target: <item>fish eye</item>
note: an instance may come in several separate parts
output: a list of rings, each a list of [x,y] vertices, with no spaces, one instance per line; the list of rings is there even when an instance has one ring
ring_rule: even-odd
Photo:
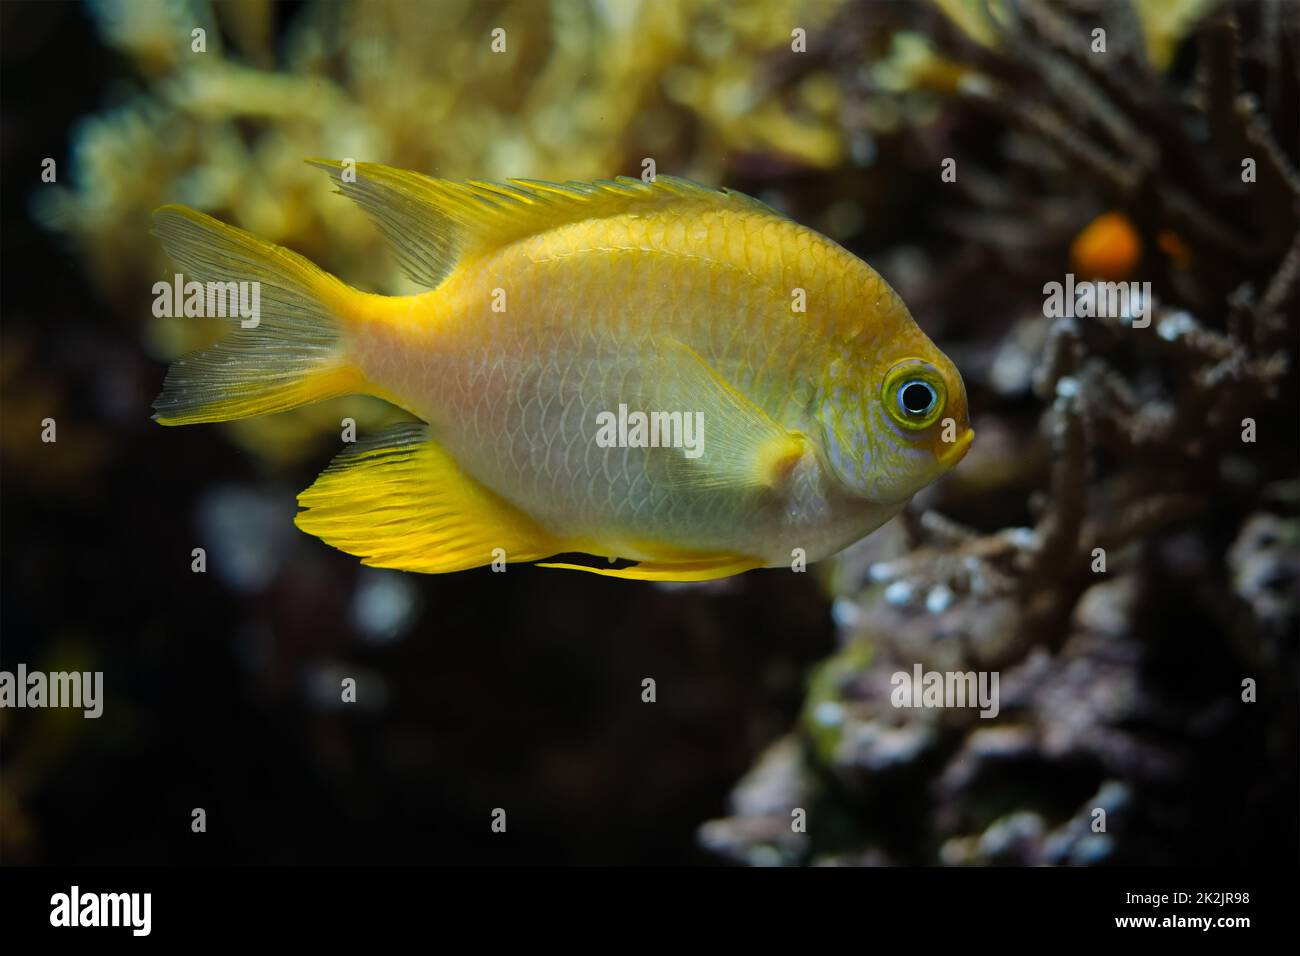
[[[928,428],[942,415],[947,397],[944,379],[935,367],[921,359],[906,359],[894,365],[886,375],[881,387],[881,402],[888,417],[898,426],[909,431],[918,431]]]
[[[912,379],[902,383],[897,392],[899,405],[905,414],[914,417],[924,417],[933,407],[937,400],[937,395],[933,387],[921,379]]]

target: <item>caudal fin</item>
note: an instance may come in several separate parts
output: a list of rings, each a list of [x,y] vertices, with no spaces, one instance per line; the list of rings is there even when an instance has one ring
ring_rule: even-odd
[[[232,333],[214,345],[176,361],[168,371],[161,394],[154,403],[155,419],[166,426],[237,419],[283,411],[327,398],[364,391],[364,377],[348,362],[345,320],[353,290],[297,254],[191,209],[170,205],[155,210],[153,232],[189,282],[196,281],[221,292]],[[243,282],[244,302],[257,302],[257,315],[246,319],[229,302]]]

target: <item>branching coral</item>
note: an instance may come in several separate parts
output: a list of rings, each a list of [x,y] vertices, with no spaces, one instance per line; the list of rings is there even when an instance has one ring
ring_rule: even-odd
[[[980,489],[977,501],[1022,492],[1033,525],[980,532],[924,505],[904,518],[895,541],[864,543],[867,560],[847,561],[837,608],[845,649],[815,678],[800,731],[766,756],[762,774],[739,785],[732,817],[708,824],[700,838],[717,851],[748,862],[1174,862],[1178,855],[1159,815],[1172,804],[1185,814],[1197,801],[1168,794],[1171,778],[1201,772],[1252,727],[1250,687],[1270,667],[1267,752],[1294,765],[1295,636],[1280,637],[1279,617],[1296,626],[1296,398],[1300,200],[1294,169],[1296,101],[1297,22],[1279,3],[1224,7],[1209,15],[1195,38],[1193,79],[1152,68],[1128,5],[1026,3],[998,4],[975,35],[931,20],[936,45],[928,55],[960,79],[947,90],[949,118],[925,122],[914,137],[934,170],[954,146],[933,136],[932,124],[959,128],[972,109],[1006,127],[999,151],[979,161],[1005,166],[1000,177],[960,164],[968,210],[951,219],[966,242],[918,293],[934,309],[969,309],[972,290],[1013,319],[979,328],[990,353],[1042,343],[1025,384],[1043,406],[1037,432],[1047,451],[1039,477],[1013,472]],[[1117,315],[1015,319],[1065,271],[1061,255],[1028,251],[1006,222],[1028,217],[1040,237],[1057,234],[1061,209],[1118,208],[1135,223],[1145,252],[1134,276],[1150,283],[1150,300]],[[891,698],[896,675],[913,668],[1001,674],[1001,713],[991,722],[969,709],[907,709]],[[1015,432],[1026,404],[1004,369],[981,377],[988,403],[976,431]],[[969,251],[970,244],[1015,250],[1017,288],[980,286],[990,253]],[[1221,684],[1191,687],[1182,654],[1204,654],[1224,670]],[[908,95],[937,74],[935,66],[914,68],[902,94],[892,73],[887,95]],[[790,838],[790,805],[807,808],[807,834]],[[1166,635],[1198,621],[1205,631],[1172,648]],[[1191,259],[1156,254],[1170,231]],[[760,785],[789,803],[756,805],[750,794]],[[951,511],[982,515],[958,490]],[[1104,56],[1089,41],[1098,26],[1111,38]],[[1038,193],[1030,203],[1007,184],[1028,185]],[[1254,159],[1257,177],[1242,176],[1246,158]]]

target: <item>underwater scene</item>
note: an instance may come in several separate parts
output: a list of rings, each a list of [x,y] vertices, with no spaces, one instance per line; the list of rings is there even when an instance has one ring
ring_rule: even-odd
[[[759,867],[1159,867],[1297,865],[1300,797],[1300,4],[1279,0],[95,0],[0,4],[0,861],[10,867],[363,864]]]

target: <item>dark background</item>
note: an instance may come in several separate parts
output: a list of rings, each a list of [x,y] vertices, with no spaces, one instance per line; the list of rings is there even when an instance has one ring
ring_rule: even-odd
[[[328,433],[303,461],[272,467],[215,427],[163,429],[148,418],[166,367],[140,341],[147,286],[134,313],[99,297],[74,249],[33,221],[42,158],[55,157],[63,177],[77,120],[105,108],[129,67],[100,41],[83,7],[72,3],[0,3],[0,466],[0,666],[104,671],[104,716],[84,721],[76,711],[0,711],[0,851],[6,864],[347,863],[712,863],[719,859],[699,848],[697,827],[728,812],[727,795],[763,750],[797,723],[814,665],[841,647],[822,576],[759,570],[708,588],[671,589],[522,566],[435,576],[378,574],[291,527],[295,499],[338,449]],[[1296,860],[1294,633],[1273,673],[1284,697],[1202,738],[1181,734],[1250,672],[1227,626],[1240,612],[1229,596],[1153,561],[1150,586],[1162,594],[1135,622],[1150,655],[1130,666],[1173,695],[1166,712],[1139,732],[1183,757],[1175,773],[1144,791],[1120,860],[1172,864]],[[907,161],[908,143],[880,143],[888,181],[862,186],[852,170],[827,175],[737,154],[728,168],[728,184],[752,191],[773,180],[804,210],[823,210],[852,182],[871,214],[841,239],[902,289],[909,282],[906,258],[875,258],[887,246],[907,243],[943,258],[955,248],[929,175]],[[981,531],[1032,523],[1031,491],[1051,459],[1035,429],[1039,400],[995,396],[977,371],[966,379],[980,439],[1025,463],[991,495],[974,482],[939,500],[949,515]],[[936,291],[917,317],[964,369],[989,367],[973,327],[1007,331],[1014,315],[994,309],[1018,283],[1035,308],[1040,277],[1024,261],[1066,271],[1066,241],[1056,229],[1002,271],[992,259],[963,260],[979,283]],[[838,779],[825,781],[845,832],[872,829],[896,862],[934,862],[927,816],[935,767],[924,765],[863,795]],[[1114,771],[1074,758],[1012,766],[993,782],[1068,815]],[[1227,504],[1208,513],[1191,537],[1152,539],[1161,554],[1198,551],[1217,576],[1245,511]],[[987,122],[940,123],[946,141],[1000,172],[999,143]],[[1261,428],[1295,437],[1294,380]],[[1276,451],[1265,478],[1294,477],[1295,446]],[[960,807],[982,825],[1001,811],[1001,794]],[[360,702],[336,706],[339,676],[358,678]],[[58,443],[39,441],[44,417],[58,420]],[[191,572],[192,548],[207,548],[208,573]],[[491,833],[492,808],[508,811],[508,833]],[[190,832],[192,808],[207,810],[207,834]],[[642,703],[641,680],[656,679],[658,702]],[[301,7],[275,6],[282,27]]]
[[[29,210],[43,158],[65,169],[72,121],[101,107],[101,96],[120,66],[100,43],[82,7],[71,3],[2,4],[3,326],[7,345],[21,336],[53,405],[5,396],[0,629],[4,668],[104,670],[104,716],[82,721],[77,711],[7,711],[3,717],[6,863],[363,862],[677,862],[706,860],[694,845],[694,826],[723,810],[725,795],[758,748],[792,720],[805,667],[832,646],[829,608],[813,579],[765,571],[742,578],[724,597],[675,592],[522,565],[496,576],[488,568],[445,577],[409,576],[419,606],[398,640],[368,647],[348,624],[358,562],[292,530],[293,494],[310,483],[333,453],[305,463],[296,485],[279,487],[271,495],[290,554],[263,592],[250,598],[231,593],[213,567],[212,543],[206,542],[194,518],[204,488],[250,486],[261,479],[256,460],[230,445],[214,429],[165,429],[149,421],[165,367],[141,354],[130,319],[119,316],[86,284],[75,256],[32,221]],[[326,709],[312,696],[308,674],[322,661],[358,677],[362,702],[346,711]],[[52,488],[45,467],[60,470],[59,456],[80,456],[93,440],[103,461],[87,479]],[[192,548],[208,544],[210,565],[206,575],[190,571]],[[57,444],[41,444],[40,420],[50,414],[59,422]],[[208,811],[208,833],[190,833],[190,810]],[[490,832],[491,810],[507,809],[508,834]],[[641,680],[653,677],[658,703],[641,703]],[[383,705],[365,704],[367,693],[383,694]]]

